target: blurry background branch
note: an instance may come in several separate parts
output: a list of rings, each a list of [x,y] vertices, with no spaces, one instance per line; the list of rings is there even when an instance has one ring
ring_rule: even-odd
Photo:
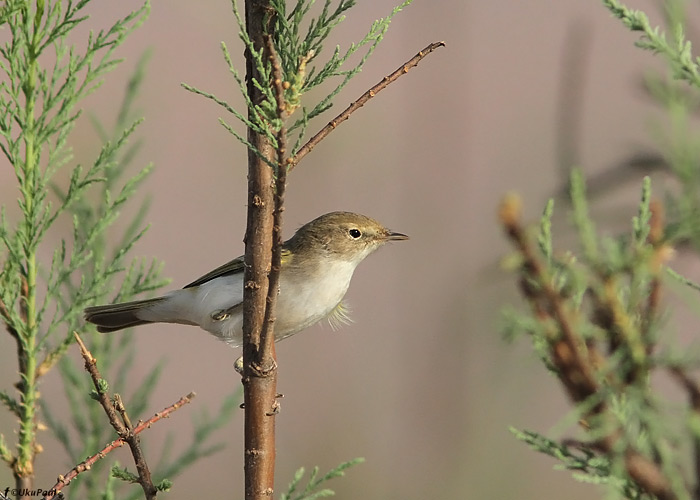
[[[663,221],[660,204],[650,202],[650,183],[646,178],[640,207],[630,237],[619,240],[607,239],[599,243],[587,211],[582,177],[576,171],[571,181],[575,215],[584,254],[577,258],[570,254],[559,255],[554,251],[551,236],[552,202],[542,218],[538,251],[521,224],[519,201],[513,196],[507,197],[501,206],[500,219],[519,256],[520,291],[530,304],[532,316],[512,315],[509,330],[515,334],[524,331],[530,336],[544,364],[558,377],[577,410],[586,438],[576,441],[575,448],[589,450],[588,462],[607,460],[611,467],[610,475],[618,475],[623,489],[649,493],[660,499],[682,498],[678,490],[683,484],[678,475],[677,455],[665,451],[672,434],[663,432],[662,418],[655,404],[657,397],[648,385],[653,370],[669,366],[655,350],[658,335],[660,274],[672,251],[663,236]],[[539,439],[538,446],[553,453],[559,446]],[[596,468],[587,466],[596,480],[611,480]],[[519,437],[533,444],[532,435],[519,433]]]
[[[687,38],[685,6],[681,1],[663,2],[666,31],[652,25],[644,12],[633,10],[615,0],[604,0],[604,5],[631,30],[642,34],[635,44],[660,56],[668,65],[670,77],[648,74],[643,81],[646,92],[666,113],[668,123],[655,123],[660,152],[638,156],[591,179],[596,195],[627,178],[639,178],[640,171],[661,171],[678,181],[665,194],[664,203],[651,199],[651,181],[645,177],[638,212],[627,235],[599,237],[589,212],[583,175],[576,169],[570,176],[568,197],[579,242],[578,250],[555,251],[552,236],[553,199],[544,210],[536,243],[520,221],[520,202],[511,195],[501,205],[500,221],[517,252],[510,262],[518,275],[520,292],[530,307],[530,313],[506,310],[508,338],[526,334],[542,363],[557,377],[574,406],[573,414],[579,425],[573,436],[555,441],[533,431],[512,430],[516,436],[537,450],[555,458],[579,480],[608,485],[616,496],[628,498],[700,498],[700,435],[697,424],[700,405],[700,387],[694,373],[700,363],[700,356],[691,349],[680,350],[669,330],[666,302],[661,299],[667,280],[677,281],[697,294],[698,284],[666,267],[676,249],[697,253],[700,248],[700,196],[700,142],[692,115],[696,113],[700,87],[700,60],[693,55]],[[651,381],[670,374],[686,394],[686,401],[680,406]],[[567,136],[559,159],[564,162],[575,149]]]

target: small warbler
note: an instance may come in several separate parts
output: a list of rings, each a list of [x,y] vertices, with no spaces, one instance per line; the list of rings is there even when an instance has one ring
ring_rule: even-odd
[[[409,239],[405,234],[392,232],[376,221],[363,215],[347,212],[333,212],[321,216],[301,227],[292,238],[283,243],[274,333],[276,342],[292,335],[327,317],[332,324],[347,321],[346,310],[342,302],[356,266],[370,254],[389,241]],[[239,257],[208,273],[181,289],[170,292],[161,297],[117,304],[90,307],[84,310],[86,321],[96,324],[99,332],[110,332],[147,323],[174,323],[198,326],[234,347],[242,346],[244,259]]]

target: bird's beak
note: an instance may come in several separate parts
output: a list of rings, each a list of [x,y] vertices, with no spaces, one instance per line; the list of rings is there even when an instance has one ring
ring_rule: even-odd
[[[387,240],[390,241],[408,240],[409,236],[406,235],[401,233],[395,232],[390,232],[387,236]]]

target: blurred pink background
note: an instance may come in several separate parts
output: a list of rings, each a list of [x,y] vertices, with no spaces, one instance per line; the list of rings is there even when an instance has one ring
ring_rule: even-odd
[[[362,212],[411,237],[411,241],[386,247],[359,267],[348,295],[354,323],[337,332],[320,325],[278,345],[279,389],[285,396],[277,423],[278,455],[276,498],[299,466],[328,468],[360,455],[367,461],[328,485],[341,499],[512,498],[590,498],[601,493],[552,468],[554,461],[534,453],[510,435],[509,426],[548,432],[570,408],[559,387],[536,361],[525,339],[508,346],[499,335],[499,309],[505,304],[519,303],[512,279],[499,269],[499,259],[510,251],[494,218],[502,194],[515,189],[524,197],[527,219],[534,220],[561,184],[557,159],[562,72],[575,72],[581,101],[577,159],[589,175],[605,170],[634,152],[653,150],[652,127],[663,116],[642,94],[640,82],[645,71],[664,68],[661,60],[632,46],[636,38],[597,1],[417,1],[395,17],[387,36],[358,77],[344,90],[331,112],[311,124],[312,133],[369,87],[432,41],[444,40],[447,44],[373,100],[327,138],[290,174],[285,217],[287,235],[315,216],[335,209]],[[85,103],[88,112],[111,124],[127,79],[143,50],[154,50],[138,105],[147,120],[137,131],[145,143],[136,164],[154,163],[156,168],[141,195],[151,195],[150,228],[133,255],[161,258],[176,288],[243,252],[246,196],[245,149],[216,122],[223,109],[180,88],[182,81],[216,94],[244,109],[218,46],[224,39],[243,73],[242,48],[229,2],[154,2],[149,18],[118,53],[126,59]],[[145,372],[162,358],[168,362],[146,418],[193,389],[199,397],[143,436],[156,456],[165,433],[176,429],[181,447],[189,440],[192,416],[205,408],[214,413],[223,399],[241,384],[231,365],[240,354],[193,327],[155,326],[138,329],[138,367]],[[176,479],[170,498],[242,497],[242,410],[216,437],[227,449],[203,460]],[[375,19],[389,14],[396,1],[360,2],[326,45],[327,52],[361,38]],[[641,178],[607,195],[600,213],[623,229],[634,214]],[[131,0],[95,4],[91,18],[74,39],[82,47],[88,28],[98,30],[140,4]],[[37,486],[46,487],[69,468],[54,442],[42,435],[46,450],[39,458]],[[85,114],[71,137],[77,161],[88,164],[98,151],[98,140]],[[13,340],[0,335],[3,389],[16,380]],[[12,169],[5,162],[0,169],[0,197],[14,214],[16,191]],[[65,406],[56,373],[43,381],[42,392],[59,409]],[[556,216],[560,247],[571,242],[564,210]],[[11,416],[0,410],[0,429],[16,428]],[[0,467],[0,486],[13,484],[8,469]],[[630,6],[655,12],[656,2],[639,1]],[[584,52],[565,52],[575,34]],[[123,465],[131,459],[122,449],[116,453]]]

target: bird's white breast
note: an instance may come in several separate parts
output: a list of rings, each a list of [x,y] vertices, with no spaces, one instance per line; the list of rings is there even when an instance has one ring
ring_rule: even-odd
[[[275,330],[276,338],[280,339],[293,334],[327,317],[342,300],[349,286],[356,264],[352,262],[326,260],[316,271],[312,277],[301,278],[283,273],[280,278],[280,293],[277,304]]]
[[[166,299],[139,313],[140,318],[149,321],[192,324],[197,325],[235,347],[242,345],[242,323],[243,273],[219,277],[196,287],[173,291],[166,295]],[[339,260],[325,259],[309,276],[301,274],[298,269],[284,270],[280,276],[280,292],[276,307],[275,336],[277,340],[291,335],[327,317],[341,301],[347,290],[357,263]]]

